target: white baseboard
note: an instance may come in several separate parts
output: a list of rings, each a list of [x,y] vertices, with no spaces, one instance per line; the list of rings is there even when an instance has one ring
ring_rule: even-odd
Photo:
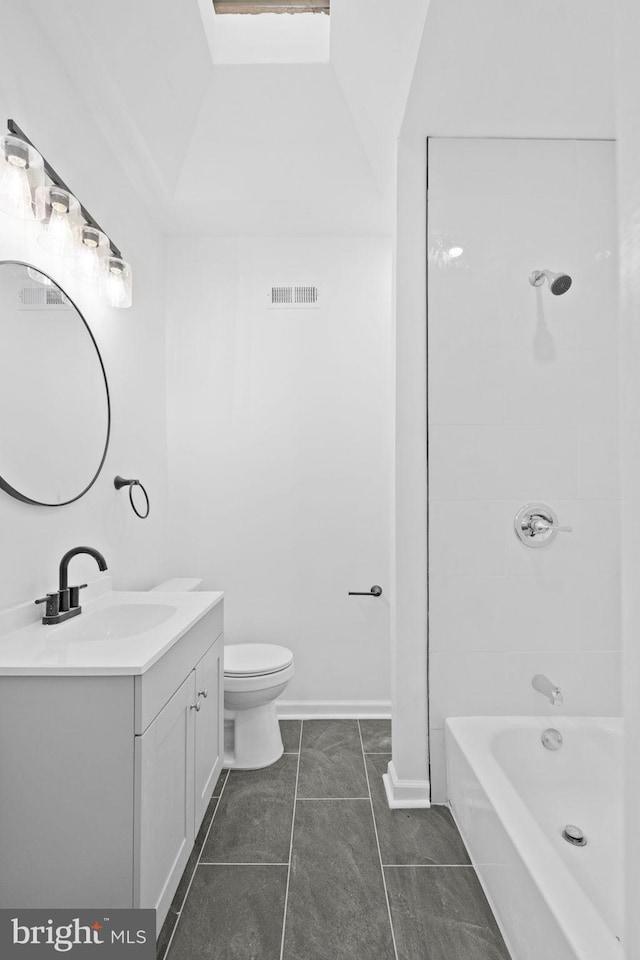
[[[339,700],[315,700],[297,701],[277,700],[276,705],[278,718],[283,719],[391,719],[391,701]]]
[[[386,772],[382,777],[385,788],[388,804],[391,809],[406,808],[427,808],[431,806],[429,780],[399,780],[392,761],[390,761]]]

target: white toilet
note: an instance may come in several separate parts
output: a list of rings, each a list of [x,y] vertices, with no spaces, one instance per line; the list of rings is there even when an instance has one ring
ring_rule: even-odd
[[[268,766],[280,758],[284,751],[275,705],[276,698],[281,695],[290,679],[294,676],[293,654],[288,648],[277,645],[257,643],[230,644],[224,648],[224,767],[238,769],[257,769]],[[174,578],[152,588],[157,591],[179,592],[200,590],[203,580],[195,578]]]
[[[255,643],[225,645],[224,656],[224,709],[225,747],[224,766],[233,769],[258,769],[274,763],[283,754],[283,745],[275,705],[276,698],[281,695],[294,673],[293,653],[287,648],[279,645]]]

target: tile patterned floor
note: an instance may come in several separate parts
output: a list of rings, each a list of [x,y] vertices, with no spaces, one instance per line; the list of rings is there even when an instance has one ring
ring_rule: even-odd
[[[223,771],[157,945],[157,960],[509,960],[508,953],[448,808],[439,805],[426,810],[388,810],[381,777],[390,758],[390,722],[371,720],[281,721],[285,754],[275,765],[260,771]]]

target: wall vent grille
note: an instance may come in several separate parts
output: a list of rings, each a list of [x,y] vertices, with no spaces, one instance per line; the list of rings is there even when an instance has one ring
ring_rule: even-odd
[[[271,287],[268,297],[270,307],[279,308],[307,308],[319,306],[319,290],[317,286],[313,285],[281,285]]]
[[[18,309],[24,310],[45,309],[70,309],[70,302],[58,288],[51,286],[38,285],[37,287],[28,287],[22,288],[19,292],[19,298]]]

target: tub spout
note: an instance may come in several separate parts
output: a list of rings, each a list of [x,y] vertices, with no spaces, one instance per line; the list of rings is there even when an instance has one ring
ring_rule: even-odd
[[[549,699],[550,703],[554,706],[559,705],[563,703],[563,696],[560,688],[552,683],[548,678],[543,675],[535,675],[532,680],[532,687]]]

